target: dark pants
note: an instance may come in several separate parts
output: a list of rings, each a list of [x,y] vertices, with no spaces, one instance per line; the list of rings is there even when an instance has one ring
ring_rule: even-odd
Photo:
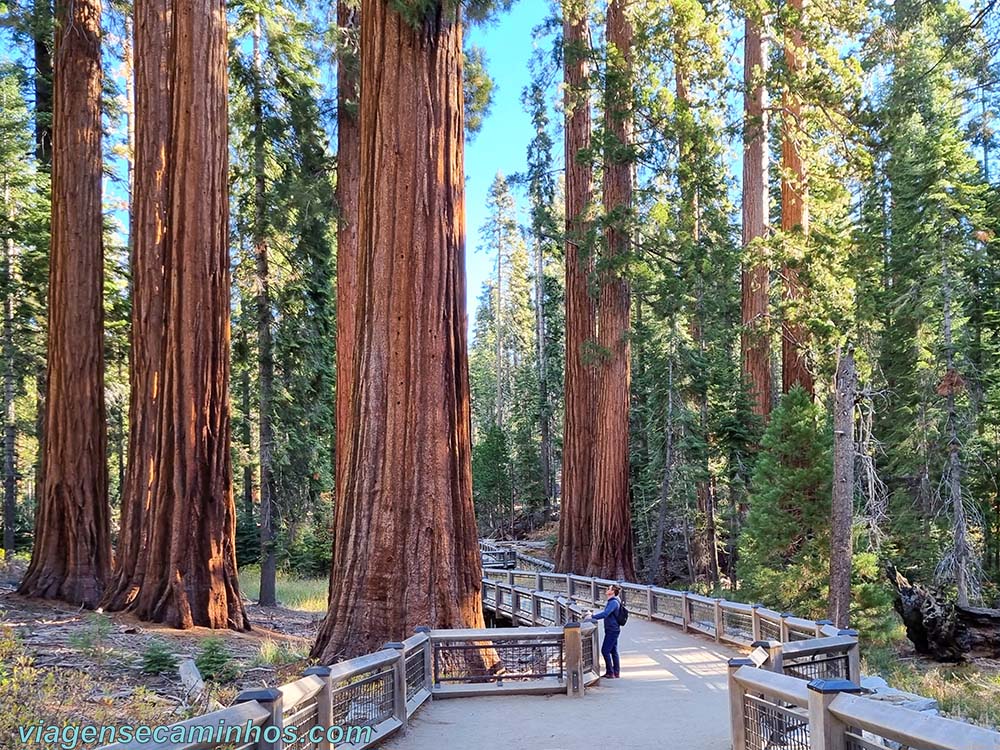
[[[618,643],[620,631],[613,631],[606,629],[605,632],[601,650],[603,656],[607,667],[607,672],[616,675],[620,674],[620,659],[618,649]]]

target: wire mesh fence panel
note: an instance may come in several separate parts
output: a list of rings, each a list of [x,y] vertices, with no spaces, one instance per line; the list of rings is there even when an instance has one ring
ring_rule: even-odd
[[[392,664],[356,676],[347,682],[336,685],[332,691],[332,723],[343,727],[358,726],[373,726],[393,716],[394,670]]]
[[[514,584],[519,587],[529,589],[535,589],[536,581],[534,574],[514,574]]]
[[[622,592],[623,600],[630,611],[636,613],[645,615],[649,614],[648,599],[648,594],[646,588],[636,589],[625,587]]]
[[[425,683],[425,662],[423,649],[417,649],[406,655],[405,660],[406,697],[408,701],[421,690]]]
[[[780,641],[781,630],[779,624],[767,619],[761,618],[760,622],[761,638],[764,640]]]
[[[723,625],[724,633],[727,637],[739,640],[753,642],[753,619],[751,614],[739,611],[731,611],[723,609]]]
[[[542,622],[548,624],[554,624],[556,621],[556,609],[555,604],[549,601],[541,600],[539,607],[539,615]]]
[[[810,746],[809,724],[807,715],[772,703],[752,695],[746,695],[744,701],[744,725],[747,750],[809,750]]]
[[[529,620],[532,618],[532,600],[530,596],[522,594],[518,599],[518,611]]]
[[[438,642],[434,644],[434,684],[449,682],[477,683],[492,682],[501,683],[507,680],[526,680],[548,678],[562,679],[564,672],[564,642],[560,639],[542,641],[525,639],[516,641],[450,642]]]
[[[565,595],[568,594],[567,581],[565,576],[557,575],[548,575],[543,577],[543,587],[545,591],[550,592],[561,593]]]
[[[319,720],[317,703],[313,701],[308,704],[298,708],[292,713],[283,717],[283,726],[288,727],[296,727],[295,741],[291,742],[284,742],[283,747],[287,750],[314,750],[318,744],[310,741],[310,729],[317,726]]]
[[[690,610],[690,618],[691,622],[713,633],[715,632],[715,605],[694,600],[689,600]]]
[[[788,629],[788,642],[796,641],[809,640],[816,638],[815,632],[811,631],[810,632],[798,630]]]
[[[793,660],[785,660],[782,665],[783,671],[786,675],[805,680],[822,679],[848,679],[849,671],[849,660],[847,654],[820,654],[805,659]]]
[[[680,622],[683,618],[683,614],[682,607],[683,601],[681,597],[665,593],[654,592],[653,593],[653,606],[655,614],[661,616]]]

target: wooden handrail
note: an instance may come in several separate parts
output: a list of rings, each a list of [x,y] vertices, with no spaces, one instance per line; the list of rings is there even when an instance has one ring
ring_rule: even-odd
[[[782,653],[784,658],[802,658],[823,653],[845,653],[857,646],[857,639],[851,636],[835,636],[788,642],[782,645]]]
[[[189,719],[170,726],[187,728],[204,727],[217,730],[219,726],[234,727],[245,727],[249,721],[251,726],[261,726],[270,718],[271,712],[255,701],[250,701]],[[150,743],[140,745],[145,750],[211,750],[219,745],[218,741],[179,743],[169,741],[164,743]],[[137,746],[135,742],[107,745],[98,750],[134,750]]]
[[[802,708],[808,708],[808,690],[807,683],[798,679],[777,673],[748,666],[742,666],[732,677],[749,693],[759,693]]]
[[[309,675],[278,688],[282,695],[283,712],[291,713],[299,706],[312,698],[324,688],[324,682],[316,676]]]

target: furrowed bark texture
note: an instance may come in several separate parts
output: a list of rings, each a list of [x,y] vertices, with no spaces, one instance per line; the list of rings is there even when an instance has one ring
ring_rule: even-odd
[[[226,72],[227,43],[224,4],[218,0],[177,0],[172,7],[170,78],[172,84],[171,149],[167,167],[169,217],[164,269],[164,306],[165,322],[162,391],[157,410],[158,444],[146,535],[147,557],[132,610],[142,619],[187,628],[197,625],[215,628],[249,629],[239,592],[234,547],[235,523],[230,456],[229,367],[229,300]]]
[[[742,246],[751,257],[745,260],[742,272],[742,325],[741,342],[743,377],[751,396],[754,413],[766,420],[771,411],[771,358],[769,332],[769,268],[763,247],[753,245],[767,237],[769,208],[767,179],[769,158],[767,135],[768,126],[767,93],[763,81],[768,66],[768,45],[759,24],[749,17],[745,20],[744,97],[744,142],[742,216]]]
[[[465,313],[462,33],[458,19],[439,5],[428,13],[419,28],[413,28],[384,0],[363,0],[361,12],[361,70],[358,295],[352,379],[351,426],[337,501],[340,506],[331,574],[331,601],[312,654],[326,661],[368,652],[411,634],[416,626],[482,627],[478,544],[471,485],[471,431]]]
[[[798,125],[801,114],[801,103],[796,91],[788,89],[797,87],[798,83],[794,80],[804,69],[803,43],[802,32],[796,27],[786,34],[784,53],[787,67],[793,79],[791,87],[785,86],[782,123],[782,176],[781,189],[782,211],[782,231],[787,235],[795,235],[797,242],[804,243],[809,233],[808,187],[806,169],[801,152],[801,140],[803,136]],[[801,385],[809,394],[814,394],[814,378],[808,367],[809,334],[806,326],[795,320],[800,314],[793,310],[791,314],[786,313],[782,323],[782,386],[784,394],[796,385]],[[799,276],[798,264],[785,262],[782,271],[785,304],[794,308],[806,294]],[[788,0],[795,14],[793,24],[798,24],[804,7],[804,0]]]
[[[103,264],[101,187],[101,5],[94,0],[77,0],[73,3],[60,2],[56,12],[53,131],[52,228],[49,280],[47,392],[45,400],[43,472],[32,559],[18,592],[25,595],[61,599],[90,608],[97,606],[110,573],[111,555],[107,486],[103,343]]]
[[[157,410],[162,391],[164,345],[163,270],[166,254],[167,222],[167,155],[170,149],[169,36],[170,0],[136,0],[134,5],[135,31],[135,163],[131,233],[133,247],[130,262],[132,285],[129,436],[128,457],[122,495],[122,517],[113,578],[105,594],[104,607],[112,612],[127,608],[135,598],[149,549],[146,543],[146,520],[156,473],[156,454],[158,443]]]
[[[607,15],[607,37],[609,45],[609,59],[606,88],[605,128],[610,139],[603,176],[603,201],[608,220],[605,234],[607,259],[611,266],[602,273],[598,316],[598,343],[602,358],[597,377],[597,388],[593,530],[589,574],[625,580],[634,579],[629,472],[630,349],[630,287],[621,267],[615,268],[616,260],[630,251],[629,225],[632,196],[632,160],[627,150],[632,141],[631,86],[632,44],[633,30],[622,0],[611,0]]]
[[[587,285],[594,266],[592,252],[588,245],[588,212],[592,191],[591,161],[583,152],[591,146],[591,119],[588,84],[589,73],[588,52],[589,37],[587,0],[563,0],[565,107],[565,214],[566,218],[565,271],[566,328],[565,343],[563,476],[556,567],[558,571],[578,572],[588,567],[591,551],[594,484],[594,452],[596,409],[596,374],[589,351],[596,334],[596,307]]]

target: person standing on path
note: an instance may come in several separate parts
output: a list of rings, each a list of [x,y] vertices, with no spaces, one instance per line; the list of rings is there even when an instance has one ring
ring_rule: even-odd
[[[586,619],[605,620],[604,637],[601,649],[607,668],[604,678],[620,678],[620,658],[618,648],[618,642],[621,628],[618,618],[618,611],[621,605],[619,597],[621,589],[617,584],[610,584],[606,590],[607,604],[602,612],[588,614]]]

